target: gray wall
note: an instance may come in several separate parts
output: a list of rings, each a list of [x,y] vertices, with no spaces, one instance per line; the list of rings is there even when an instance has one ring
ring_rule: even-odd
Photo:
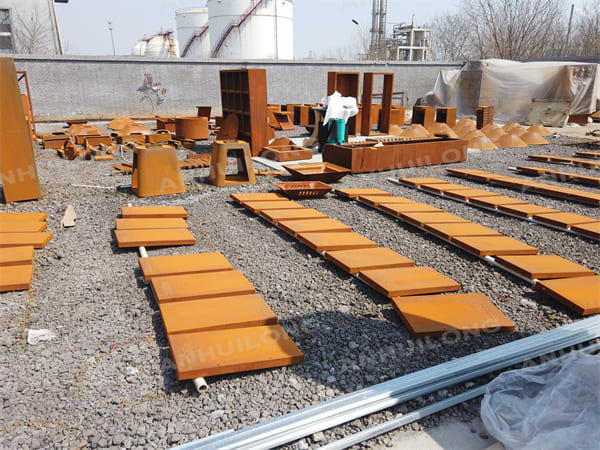
[[[457,68],[458,64],[447,63],[353,62],[348,63],[310,60],[294,61],[256,61],[172,59],[150,59],[135,57],[39,57],[19,55],[14,58],[17,69],[27,71],[35,117],[37,121],[83,118],[143,117],[196,115],[196,105],[212,105],[214,114],[220,114],[220,98],[219,69],[267,68],[268,103],[315,103],[326,95],[327,71],[361,72],[391,72],[395,74],[394,91],[406,91],[407,97],[405,104],[412,105],[416,99],[432,89],[440,69]],[[151,74],[154,81],[167,90],[163,103],[155,107],[148,101],[142,101],[143,94],[137,90],[142,84],[146,73]],[[373,91],[381,93],[381,88],[376,85]]]

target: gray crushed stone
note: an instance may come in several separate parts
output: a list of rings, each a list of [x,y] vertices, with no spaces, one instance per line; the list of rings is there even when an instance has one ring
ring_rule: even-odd
[[[580,316],[524,283],[435,238],[372,209],[329,195],[325,198],[300,200],[307,207],[315,208],[351,226],[357,232],[463,284],[461,292],[482,292],[516,324],[516,332],[440,339],[413,339],[387,299],[264,221],[231,202],[229,193],[275,191],[272,177],[259,177],[256,185],[218,189],[207,182],[208,169],[184,170],[187,193],[175,196],[138,198],[127,189],[104,189],[72,186],[76,184],[112,187],[130,184],[130,176],[111,174],[111,162],[66,161],[36,144],[35,154],[44,199],[0,206],[0,211],[46,211],[53,238],[43,250],[36,250],[32,290],[1,294],[0,317],[2,423],[0,427],[0,448],[165,448],[230,429],[237,429],[406,374],[578,320]],[[199,396],[190,382],[178,382],[152,290],[140,280],[136,251],[116,248],[113,236],[114,220],[127,202],[137,205],[183,205],[189,212],[188,224],[197,241],[195,246],[149,249],[150,256],[220,250],[236,269],[243,272],[279,318],[281,325],[306,355],[302,365],[208,378],[210,392]],[[345,176],[335,187],[375,187],[446,210],[540,248],[544,253],[556,254],[600,272],[600,251],[595,241],[485,211],[387,182],[386,177],[437,177],[478,188],[483,185],[447,175],[445,165]],[[314,448],[468,388],[464,383],[290,444],[290,448]],[[468,161],[450,167],[480,169],[509,175],[508,166],[528,164],[525,155],[536,152],[570,157],[575,149],[561,145],[571,139],[552,137],[548,146],[482,152],[469,155]],[[489,186],[483,188],[568,212],[600,218],[599,208],[525,192]],[[409,426],[414,430],[451,420],[469,421],[478,415],[479,401],[475,399]],[[33,346],[26,344],[27,329],[51,329],[59,338]],[[58,229],[66,205],[72,204],[78,216],[75,228]],[[598,176],[597,171],[568,167],[566,171]],[[364,445],[384,445],[390,438],[384,436]],[[209,152],[209,142],[200,142],[195,151]],[[47,131],[59,129],[58,124],[46,124]],[[597,188],[577,187],[599,193]],[[189,151],[179,150],[180,159]]]

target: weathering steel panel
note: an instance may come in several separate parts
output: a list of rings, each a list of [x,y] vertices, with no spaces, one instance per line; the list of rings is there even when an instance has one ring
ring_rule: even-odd
[[[158,206],[154,207],[150,206],[141,206],[133,207],[125,206],[121,208],[121,214],[123,218],[187,218],[187,211],[181,206]]]
[[[514,255],[533,255],[538,254],[539,250],[522,242],[506,236],[475,236],[469,237],[466,236],[462,237],[457,237],[452,240],[466,250],[479,256]]]
[[[399,268],[368,270],[361,271],[359,277],[379,292],[388,297],[428,294],[455,291],[460,289],[460,284],[454,281],[431,268],[427,267],[410,267],[406,268]]]
[[[117,218],[115,221],[116,229],[122,230],[147,229],[173,229],[180,228],[187,229],[188,226],[185,220],[181,218],[127,218]]]
[[[285,197],[277,193],[234,193],[229,195],[236,203],[241,204],[242,202],[253,201],[270,201],[285,200]]]
[[[373,196],[391,196],[391,193],[386,191],[374,188],[353,188],[349,189],[335,189],[335,193],[341,196],[348,198],[355,198],[366,195]]]
[[[593,314],[600,313],[600,276],[568,278],[539,281],[535,287],[554,298],[568,307],[585,316]]]
[[[24,222],[8,221],[4,222],[0,221],[0,233],[11,233],[20,232],[24,233],[31,232],[40,232],[44,231],[47,227],[47,222],[43,221],[29,222]]]
[[[578,264],[556,255],[508,255],[506,256],[497,256],[495,261],[506,267],[531,279],[542,279],[565,278],[585,276],[590,276],[594,275],[594,271]]]
[[[276,223],[287,220],[296,220],[319,219],[328,218],[327,215],[315,209],[301,208],[303,209],[294,209],[272,210],[262,210],[261,215],[271,222]]]
[[[43,248],[50,240],[53,236],[51,232],[31,232],[29,233],[0,233],[0,248],[6,247],[25,246],[32,246],[37,249]]]
[[[19,290],[29,290],[31,283],[33,270],[33,266],[30,262],[29,264],[20,265],[0,266],[0,292],[3,292]]]
[[[302,209],[306,208],[302,205],[290,200],[275,200],[271,201],[252,201],[242,202],[241,205],[252,212],[257,214],[265,210],[290,209]]]
[[[407,213],[409,212],[398,215],[401,219],[416,225],[422,227],[426,224],[451,223],[470,223],[468,220],[446,212],[423,212]]]
[[[192,234],[186,229],[154,229],[150,230],[115,230],[115,236],[119,248],[124,248],[145,246],[149,247],[158,246],[193,245],[196,241]]]
[[[354,232],[310,232],[298,234],[298,239],[314,250],[319,251],[345,250],[363,248],[371,248],[378,247],[378,244]]]
[[[560,213],[560,211],[527,203],[529,204],[505,205],[499,205],[498,210],[511,214],[523,217],[529,218],[536,214],[542,213],[546,214],[553,213]]]
[[[424,225],[425,229],[448,240],[454,237],[461,236],[501,236],[501,233],[487,227],[474,223],[430,223]]]
[[[14,247],[9,247],[3,248],[0,252],[0,266],[25,265],[32,264],[34,254],[33,250],[33,246],[18,246]]]
[[[415,265],[414,261],[388,248],[382,247],[374,248],[347,250],[329,251],[325,252],[325,258],[332,262],[345,271],[351,274],[366,270],[400,267],[411,267]]]
[[[333,219],[327,218],[323,218],[319,219],[293,220],[279,222],[278,227],[295,236],[301,233],[312,232],[350,232],[352,231],[351,227]]]
[[[209,253],[202,253],[175,255],[158,256],[139,258],[139,264],[146,281],[148,281],[155,276],[164,276],[197,273],[234,270],[232,266],[222,254],[218,252],[211,252]]]

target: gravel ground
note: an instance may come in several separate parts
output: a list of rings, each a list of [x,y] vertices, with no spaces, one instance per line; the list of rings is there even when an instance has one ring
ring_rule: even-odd
[[[578,315],[514,277],[499,272],[470,255],[372,209],[329,195],[325,198],[299,201],[351,226],[356,232],[461,282],[463,292],[484,292],[516,325],[516,332],[445,339],[413,339],[386,299],[269,224],[231,202],[229,193],[273,191],[272,177],[259,177],[257,185],[218,189],[207,182],[208,169],[184,170],[187,194],[139,199],[128,190],[72,186],[76,184],[112,187],[129,184],[131,177],[111,174],[111,163],[63,159],[36,144],[36,159],[44,199],[0,206],[0,211],[46,211],[53,238],[45,248],[35,252],[33,284],[29,291],[2,293],[0,302],[1,390],[0,448],[90,447],[165,448],[229,429],[237,429],[365,387],[580,319]],[[280,323],[305,354],[305,363],[295,366],[208,378],[210,392],[199,396],[190,382],[178,382],[152,290],[140,280],[136,251],[116,248],[113,236],[114,220],[128,201],[136,205],[183,205],[189,212],[188,225],[197,239],[196,246],[152,249],[150,255],[221,251],[236,269],[243,272],[279,318]],[[555,253],[600,272],[600,252],[596,242],[388,183],[386,177],[437,177],[481,188],[480,184],[447,176],[444,165],[347,176],[335,185],[341,187],[376,187],[441,208],[535,246],[550,254]],[[509,174],[508,166],[525,163],[526,155],[533,152],[570,156],[575,149],[561,145],[570,139],[554,137],[547,147],[508,149],[470,154],[467,162],[451,166]],[[292,448],[313,448],[464,389],[463,384],[295,442]],[[599,208],[497,187],[485,188],[567,212],[599,217]],[[479,413],[478,399],[411,425],[412,430],[451,420],[472,421]],[[27,329],[51,329],[57,339],[29,346],[26,341]],[[67,204],[72,204],[78,216],[75,228],[58,229]],[[568,167],[568,171],[598,176],[598,171]],[[386,444],[390,438],[385,436],[364,445]],[[46,124],[42,131],[57,130],[58,124]],[[208,151],[207,141],[196,147],[196,151]]]

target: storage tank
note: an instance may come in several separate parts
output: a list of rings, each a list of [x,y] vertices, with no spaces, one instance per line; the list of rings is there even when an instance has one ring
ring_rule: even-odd
[[[293,2],[289,0],[207,0],[209,20],[209,26],[211,37],[212,56],[223,58],[246,59],[293,59]]]
[[[178,40],[181,53],[180,57],[194,57],[203,58],[210,57],[210,40],[208,26],[209,21],[208,16],[208,8],[190,8],[176,11],[175,20],[176,18]]]
[[[165,32],[157,34],[148,40],[145,49],[143,56],[148,57],[164,58],[169,57],[178,57],[178,47],[177,42],[174,38],[172,32]]]
[[[132,50],[131,54],[135,56],[144,56],[148,40],[144,39],[142,39],[135,44]]]

